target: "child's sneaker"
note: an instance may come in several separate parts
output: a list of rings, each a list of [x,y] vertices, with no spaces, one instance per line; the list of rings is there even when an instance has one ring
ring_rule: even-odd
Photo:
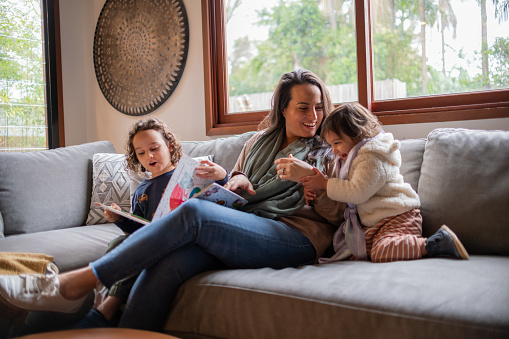
[[[428,256],[432,257],[436,256],[445,255],[449,255],[454,257],[458,259],[469,259],[469,255],[468,253],[454,232],[445,225],[443,225],[437,232],[426,240],[425,248],[428,253]]]
[[[48,266],[48,271],[45,275],[37,274],[4,275],[0,276],[0,294],[3,299],[10,304],[19,308],[32,311],[53,311],[65,313],[74,313],[79,309],[86,297],[86,296],[77,300],[67,300],[59,292],[58,268],[52,262]]]

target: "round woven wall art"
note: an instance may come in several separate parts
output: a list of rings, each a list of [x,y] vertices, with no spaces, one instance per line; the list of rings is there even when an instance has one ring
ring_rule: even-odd
[[[124,114],[136,116],[144,115],[152,112],[163,104],[171,95],[178,84],[183,73],[188,53],[189,33],[187,14],[182,0],[106,0],[97,23],[94,40],[94,65],[97,79],[101,90],[108,102],[116,109]]]

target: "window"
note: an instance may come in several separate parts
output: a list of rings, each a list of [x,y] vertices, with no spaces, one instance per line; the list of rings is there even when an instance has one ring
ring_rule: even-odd
[[[428,1],[408,1],[406,6],[392,7],[381,1],[373,2],[372,13],[374,56],[375,100],[387,100],[387,94],[380,85],[387,81],[394,81],[395,95],[389,98],[401,98],[502,89],[509,89],[509,21],[503,19],[503,14],[499,13],[491,0],[481,2],[476,0],[450,0]]]
[[[384,124],[390,124],[509,117],[509,82],[507,58],[509,51],[509,23],[507,19],[507,0],[498,0],[498,7],[486,0],[486,16],[482,16],[484,1],[470,0],[419,0],[403,2],[398,1],[308,0],[266,1],[202,0],[205,70],[207,135],[238,133],[256,129],[258,122],[266,115],[270,104],[271,92],[281,74],[297,67],[307,68],[318,74],[326,83],[335,102],[358,101],[375,112]],[[465,30],[478,21],[479,48],[472,47],[472,35]],[[481,20],[487,16],[488,34],[487,39],[483,38]],[[483,72],[482,67],[486,58],[490,66]],[[346,95],[333,92],[338,88]],[[353,86],[353,91],[344,90],[349,86]]]
[[[4,0],[0,6],[1,19],[0,38],[1,51],[0,56],[0,151],[32,151],[58,147],[63,144],[63,134],[60,130],[59,121],[63,124],[63,119],[57,115],[61,106],[61,98],[58,94],[58,87],[59,81],[57,69],[57,60],[59,43],[58,20],[58,1],[50,0]]]

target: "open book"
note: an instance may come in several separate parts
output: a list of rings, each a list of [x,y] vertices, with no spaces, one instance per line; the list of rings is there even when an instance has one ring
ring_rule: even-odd
[[[206,179],[200,178],[195,175],[195,168],[201,163],[187,155],[183,154],[168,184],[154,215],[152,220],[154,221],[169,213],[186,201],[195,197],[212,201],[230,208],[238,208],[247,203],[247,200],[233,192],[217,184],[211,179]]]
[[[236,209],[247,203],[247,200],[233,192],[214,182],[210,185],[206,187],[198,193],[189,198],[197,198],[211,201],[216,203],[222,205]]]
[[[146,225],[150,223],[150,221],[139,216],[120,210],[115,209],[109,206],[105,205],[101,203],[95,202],[95,204],[105,209],[115,213],[121,216],[132,220],[142,224]]]
[[[196,198],[208,200],[230,208],[237,209],[247,203],[247,200],[235,193],[219,185],[213,179],[204,179],[197,177],[194,173],[195,169],[200,163],[196,160],[184,154],[183,154],[172,176],[169,181],[152,219],[154,221],[169,213],[186,201],[192,198]],[[100,203],[95,204],[124,217],[145,225],[151,222],[134,214],[118,210]]]
[[[219,185],[213,179],[204,179],[197,177],[194,173],[195,169],[200,163],[196,160],[184,154],[183,154],[166,188],[155,212],[152,221],[154,221],[169,213],[186,201],[192,198],[196,198],[208,200],[228,207],[237,209],[247,203],[247,200],[235,193]],[[95,204],[126,218],[133,220],[144,225],[151,222],[136,215],[130,213],[115,209],[109,206],[96,202]]]

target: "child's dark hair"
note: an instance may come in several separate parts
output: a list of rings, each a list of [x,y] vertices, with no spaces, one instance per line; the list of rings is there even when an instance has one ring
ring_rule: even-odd
[[[342,134],[348,136],[355,142],[359,142],[366,138],[370,138],[375,136],[380,133],[382,129],[381,124],[375,115],[363,106],[357,103],[347,103],[339,106],[335,109],[327,116],[322,124],[321,135],[322,139],[328,132],[332,132],[339,136]]]
[[[126,145],[127,155],[127,168],[135,172],[145,172],[146,170],[141,164],[138,159],[133,144],[133,138],[138,132],[148,130],[154,130],[160,132],[170,152],[170,158],[173,165],[176,165],[182,156],[182,145],[179,139],[164,122],[156,118],[147,118],[149,119],[140,120],[131,127]]]

